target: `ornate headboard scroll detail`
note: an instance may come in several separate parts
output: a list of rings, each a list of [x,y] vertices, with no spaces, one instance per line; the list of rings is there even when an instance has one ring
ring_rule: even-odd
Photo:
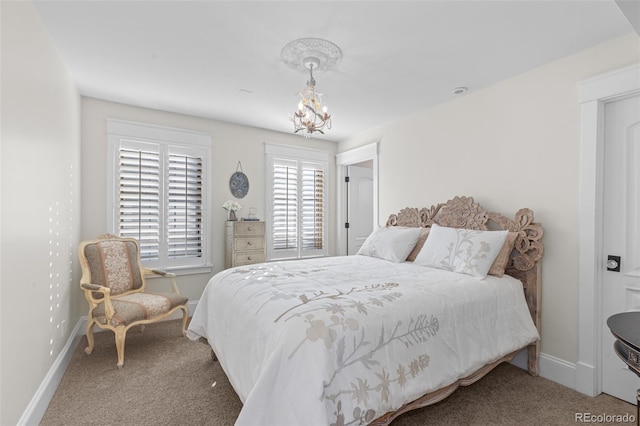
[[[543,255],[543,244],[541,240],[543,233],[542,225],[534,222],[533,211],[527,208],[521,209],[515,214],[515,220],[506,217],[499,213],[487,212],[470,197],[461,196],[429,208],[404,208],[397,214],[389,215],[386,226],[429,227],[435,223],[441,226],[481,230],[506,230],[518,233],[508,268],[520,271],[527,271],[533,268]]]
[[[527,208],[520,209],[513,220],[499,213],[487,212],[470,197],[453,197],[445,203],[435,205],[429,208],[404,208],[399,213],[390,215],[387,221],[386,226],[430,227],[435,223],[441,226],[480,230],[506,230],[518,233],[505,273],[519,279],[523,284],[525,296],[533,320],[540,333],[541,297],[541,261],[544,246],[541,240],[543,233],[542,225],[534,222],[533,211]],[[533,375],[538,375],[540,345],[539,341],[529,346],[529,353],[528,370]]]

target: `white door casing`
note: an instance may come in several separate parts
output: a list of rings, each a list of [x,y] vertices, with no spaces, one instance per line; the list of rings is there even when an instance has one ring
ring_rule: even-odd
[[[591,396],[600,395],[602,388],[602,362],[601,358],[603,313],[602,309],[603,273],[604,269],[603,238],[603,163],[604,140],[603,122],[605,104],[640,92],[640,65],[635,65],[581,82],[579,86],[581,105],[580,185],[579,224],[579,278],[578,301],[578,350],[576,366],[576,390]]]
[[[640,311],[640,236],[639,232],[640,212],[639,200],[640,186],[640,95],[630,97],[605,104],[604,117],[603,253],[605,261],[609,255],[620,256],[619,271],[604,269],[603,273],[602,302],[602,391],[630,403],[636,403],[636,391],[640,386],[640,380],[613,351],[614,339],[606,324],[606,319],[615,314],[631,310]]]
[[[338,220],[336,244],[337,255],[347,255],[347,233],[344,224],[348,221],[346,197],[345,193],[346,189],[344,181],[347,174],[347,166],[371,160],[373,176],[373,222],[374,226],[379,225],[378,200],[378,143],[371,143],[366,145],[336,154],[337,178],[337,210]]]
[[[348,165],[347,170],[349,181],[347,184],[348,188],[347,204],[348,208],[347,220],[349,224],[347,231],[347,254],[352,255],[356,253],[373,230],[373,171],[372,167],[365,167],[357,165]]]

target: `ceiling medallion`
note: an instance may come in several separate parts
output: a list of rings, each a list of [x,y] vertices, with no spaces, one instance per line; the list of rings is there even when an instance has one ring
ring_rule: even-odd
[[[299,71],[308,72],[310,77],[307,83],[307,87],[298,93],[300,99],[297,109],[290,118],[294,125],[294,133],[301,133],[307,138],[316,132],[324,134],[324,129],[331,129],[331,116],[327,111],[327,107],[322,101],[323,94],[316,90],[316,82],[313,76],[313,71],[329,71],[335,69],[339,64],[342,58],[342,51],[337,45],[326,40],[314,38],[302,38],[289,43],[281,50],[281,58],[286,65]]]

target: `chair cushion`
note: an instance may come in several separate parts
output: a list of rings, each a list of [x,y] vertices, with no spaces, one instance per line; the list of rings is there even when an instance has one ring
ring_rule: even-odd
[[[112,304],[116,313],[109,324],[115,327],[122,325],[127,326],[137,321],[153,319],[165,314],[175,308],[182,305],[186,305],[188,298],[181,295],[173,293],[155,293],[139,292],[112,298]],[[102,324],[106,324],[107,320],[105,314],[104,303],[100,303],[91,313],[95,320]]]
[[[111,288],[111,296],[132,290],[141,288],[143,283],[138,262],[138,256],[136,244],[130,241],[106,240],[86,245],[84,252],[91,274],[91,283]],[[99,293],[93,297],[102,297]]]

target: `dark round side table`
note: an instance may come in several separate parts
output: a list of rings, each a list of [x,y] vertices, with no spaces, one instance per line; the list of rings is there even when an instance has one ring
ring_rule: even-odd
[[[616,339],[614,346],[614,351],[627,365],[630,370],[640,377],[640,312],[624,312],[612,316],[607,319],[607,325]],[[636,404],[637,408],[636,419],[638,425],[640,425],[640,388],[636,392]]]

